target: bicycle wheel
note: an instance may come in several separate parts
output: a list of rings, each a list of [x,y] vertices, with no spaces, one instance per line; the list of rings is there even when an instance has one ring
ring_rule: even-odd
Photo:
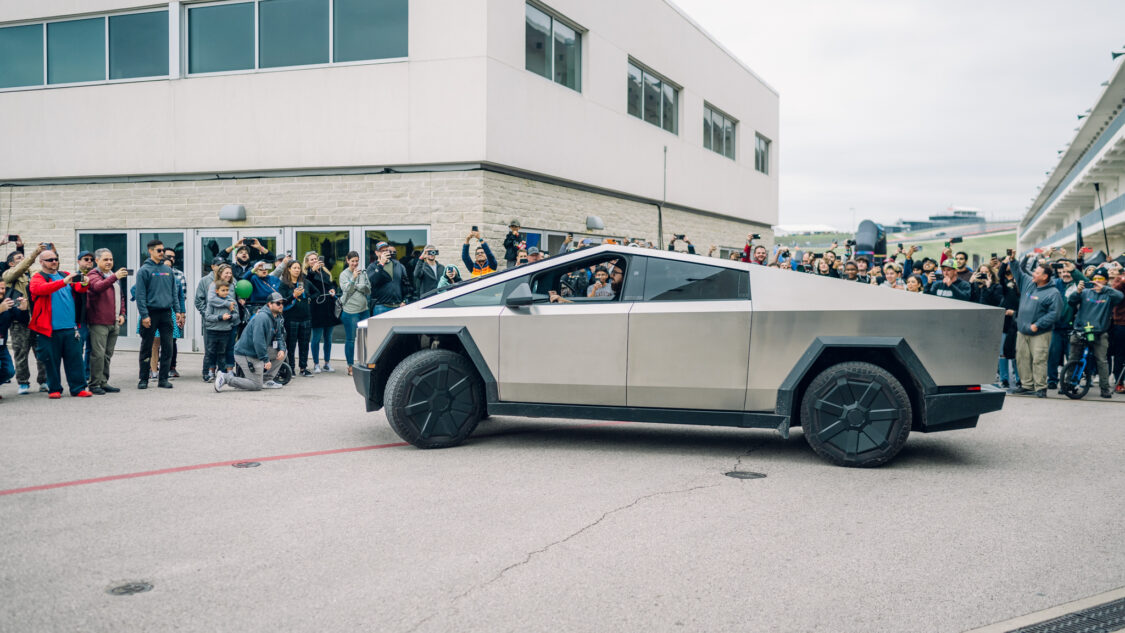
[[[1087,364],[1084,359],[1070,361],[1064,366],[1062,385],[1060,385],[1060,391],[1070,399],[1081,399],[1089,392],[1092,386],[1093,380],[1092,372],[1087,371]]]

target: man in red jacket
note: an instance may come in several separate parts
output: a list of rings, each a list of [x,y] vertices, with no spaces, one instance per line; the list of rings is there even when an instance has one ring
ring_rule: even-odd
[[[107,393],[118,393],[120,389],[108,384],[111,363],[120,327],[125,322],[126,310],[125,295],[118,282],[128,276],[127,269],[123,268],[113,271],[114,261],[112,251],[102,248],[93,253],[98,266],[89,273],[86,316],[89,330],[90,358],[90,390],[95,396]]]
[[[60,363],[64,364],[70,393],[74,397],[91,397],[92,393],[86,389],[85,368],[82,355],[82,347],[76,325],[75,295],[87,293],[87,286],[79,280],[80,273],[59,272],[59,258],[54,250],[46,250],[40,254],[38,260],[42,270],[32,276],[29,291],[35,303],[29,327],[39,335],[37,342],[40,357],[46,361],[49,397],[53,399],[61,398],[62,386],[60,372]]]

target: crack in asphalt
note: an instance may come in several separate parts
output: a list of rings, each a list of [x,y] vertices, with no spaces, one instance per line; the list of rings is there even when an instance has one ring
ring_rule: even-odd
[[[734,465],[731,469],[731,471],[737,471],[740,469],[743,459],[748,457],[755,451],[763,447],[764,443],[756,443],[748,448],[745,453],[743,453],[738,456]]]
[[[642,502],[656,497],[689,493],[698,490],[717,487],[722,484],[714,484],[700,485],[682,489],[660,491],[640,496],[629,503],[607,511],[594,521],[584,526],[561,539],[552,542],[538,549],[528,553],[523,560],[512,564],[502,569],[488,580],[472,587],[451,599],[452,604],[487,586],[499,580],[510,571],[528,564],[538,555],[543,554],[556,547],[572,540],[596,527],[610,517],[635,507]],[[405,633],[412,633],[439,614],[433,613],[409,628]]]

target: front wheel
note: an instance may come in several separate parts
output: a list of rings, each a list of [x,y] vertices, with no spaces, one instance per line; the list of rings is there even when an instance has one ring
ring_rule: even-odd
[[[801,403],[801,422],[806,440],[819,456],[838,465],[850,467],[873,467],[885,464],[898,454],[905,443],[912,424],[912,408],[909,396],[902,385],[891,373],[874,364],[862,362],[846,362],[829,367],[816,376],[805,391]]]
[[[442,448],[455,446],[461,443],[473,432],[485,411],[485,402],[483,382],[470,362],[466,357],[451,350],[427,349],[412,354],[397,365],[387,380],[384,399],[386,416],[391,426],[402,439],[419,448]]]
[[[1093,381],[1093,372],[1087,370],[1086,364],[1081,360],[1071,360],[1064,367],[1059,391],[1071,399],[1081,399],[1090,391]]]

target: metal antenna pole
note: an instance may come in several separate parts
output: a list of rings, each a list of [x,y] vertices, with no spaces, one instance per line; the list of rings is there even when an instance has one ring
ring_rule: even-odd
[[[663,152],[663,190],[661,203],[658,207],[658,248],[664,250],[663,235],[663,219],[662,215],[663,209],[666,204],[667,192],[667,160],[668,148],[664,145]]]
[[[1108,260],[1111,256],[1111,253],[1107,236],[1104,215],[1104,207],[1103,207],[1100,195],[1100,183],[1093,183],[1098,201],[1098,205],[1101,218],[1103,237],[1106,246],[1105,255]]]

